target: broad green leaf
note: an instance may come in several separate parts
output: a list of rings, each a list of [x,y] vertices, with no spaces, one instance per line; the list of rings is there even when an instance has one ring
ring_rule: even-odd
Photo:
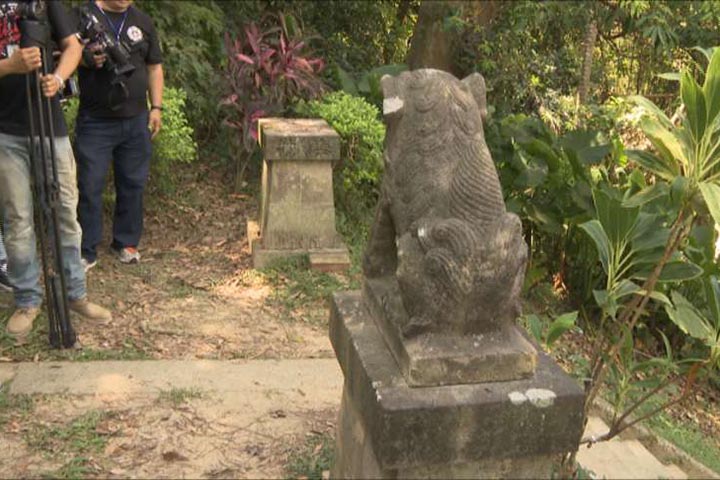
[[[595,190],[593,193],[596,209],[597,217],[606,233],[612,245],[617,245],[629,236],[637,220],[640,210],[639,208],[623,208],[622,203],[620,199],[611,198],[609,195],[615,191],[611,190],[608,192],[601,190]]]
[[[681,97],[686,109],[686,117],[689,123],[691,132],[696,143],[698,144],[705,131],[707,122],[707,115],[705,97],[702,89],[688,71],[684,71],[681,80]]]
[[[560,219],[555,218],[552,214],[554,212],[549,212],[534,205],[530,204],[526,206],[526,215],[542,229],[551,233],[561,233],[563,230],[562,218]]]
[[[677,163],[673,162],[669,164],[663,159],[651,153],[638,150],[627,150],[625,153],[629,160],[633,161],[639,165],[669,182],[671,182],[679,173],[679,169]]]
[[[712,54],[706,73],[703,90],[706,101],[708,123],[712,123],[720,112],[720,49],[716,48]]]
[[[642,215],[639,220],[633,233],[632,244],[632,249],[635,254],[643,253],[652,250],[660,249],[662,251],[667,242],[669,235],[669,229],[663,227],[661,221],[654,216],[650,215],[646,216]]]
[[[704,317],[686,298],[677,291],[673,291],[671,295],[674,307],[666,307],[666,311],[671,320],[683,331],[694,338],[707,342],[713,340],[713,330],[710,326],[708,321]]]
[[[355,81],[350,74],[340,67],[336,65],[336,70],[337,76],[341,86],[342,90],[349,94],[354,95],[358,94],[357,86]]]
[[[609,269],[610,247],[610,242],[606,233],[598,220],[591,220],[580,225],[580,226],[590,237],[593,241],[596,247],[600,261],[606,274],[608,273]]]
[[[542,323],[540,319],[536,314],[530,314],[525,317],[531,334],[538,343],[542,342]]]
[[[657,183],[645,188],[631,197],[623,201],[622,206],[628,208],[638,207],[650,202],[658,198],[661,198],[669,194],[669,186],[665,183]]]
[[[571,329],[575,324],[577,318],[578,312],[574,311],[562,315],[553,321],[550,326],[546,338],[546,345],[549,347],[564,333]]]
[[[645,117],[640,123],[640,127],[668,166],[679,163],[687,164],[687,158],[681,142],[678,138],[675,127],[671,130],[666,128],[656,119]]]
[[[664,294],[658,291],[652,291],[649,296],[653,299],[665,305],[671,305],[671,302],[669,298]],[[640,295],[644,295],[646,294],[646,290],[639,290],[637,293]]]
[[[699,188],[711,214],[716,224],[720,224],[720,186],[715,183],[701,182]],[[716,52],[720,52],[719,48]]]
[[[615,289],[615,295],[618,300],[623,297],[637,292],[641,290],[639,286],[628,279],[624,279],[620,282],[619,282]]]
[[[534,139],[531,142],[521,144],[521,147],[531,155],[538,157],[545,161],[550,172],[557,171],[561,163],[561,159],[558,153],[552,147],[542,140]]]
[[[673,128],[673,124],[664,112],[652,102],[646,98],[641,96],[631,96],[627,98],[629,102],[634,103],[643,109],[646,114],[656,118],[660,122],[662,126],[668,129]]]
[[[699,278],[705,272],[700,266],[688,261],[673,261],[667,263],[663,268],[658,280],[660,282],[680,282]],[[643,268],[639,269],[639,271],[633,274],[633,278],[644,280],[649,276],[654,269],[655,264],[648,264]]]

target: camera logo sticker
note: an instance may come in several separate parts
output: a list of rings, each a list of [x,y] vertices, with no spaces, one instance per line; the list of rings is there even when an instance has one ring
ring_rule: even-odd
[[[143,32],[136,26],[132,26],[127,29],[127,34],[128,38],[134,42],[138,42],[142,40],[143,38]]]

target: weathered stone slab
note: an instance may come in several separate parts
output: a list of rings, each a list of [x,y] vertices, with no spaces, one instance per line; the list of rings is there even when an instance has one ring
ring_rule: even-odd
[[[500,330],[474,335],[459,335],[453,332],[443,333],[427,333],[407,339],[402,335],[401,328],[409,322],[397,281],[393,276],[376,279],[366,279],[363,288],[363,296],[369,311],[410,386],[426,386],[503,381],[527,378],[533,375],[537,362],[536,348],[520,333],[519,327],[513,324],[506,325]]]
[[[340,136],[324,120],[318,119],[267,118],[259,120],[259,133],[261,146],[264,152],[264,159],[269,160],[316,161],[329,161],[333,162],[339,160],[340,144]]]
[[[409,386],[386,345],[381,334],[362,303],[362,293],[355,291],[334,295],[331,306],[330,337],[345,378],[345,393],[357,412],[355,422],[361,423],[382,476],[412,476],[424,471],[435,472],[433,476],[449,478],[455,472],[465,472],[477,477],[497,475],[513,476],[513,472],[476,470],[529,462],[526,470],[540,477],[548,477],[551,472],[541,474],[537,468],[544,469],[561,454],[577,449],[583,426],[583,393],[579,386],[544,354],[539,353],[537,368],[533,377],[524,380],[416,388]],[[360,477],[369,472],[335,469],[336,477]],[[352,446],[355,452],[365,449],[365,443]],[[346,446],[341,450],[341,455],[352,455]]]
[[[335,228],[335,216],[333,192],[332,162],[340,158],[340,137],[324,120],[268,118],[260,120],[259,127],[264,159],[263,164],[259,226],[256,240],[251,242],[255,268],[266,266],[268,259],[298,254],[321,253],[325,251],[340,255],[347,251]]]

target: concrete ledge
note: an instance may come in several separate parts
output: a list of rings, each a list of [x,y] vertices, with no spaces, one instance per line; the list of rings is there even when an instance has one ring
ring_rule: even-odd
[[[580,387],[545,355],[540,354],[538,368],[534,377],[526,380],[436,387],[411,388],[406,382],[379,332],[361,302],[361,292],[355,291],[334,295],[331,306],[330,337],[345,378],[345,389],[353,404],[363,406],[361,415],[369,436],[378,449],[374,452],[382,469],[406,469],[437,465],[467,464],[483,459],[499,459],[551,455],[576,450],[583,427],[582,409],[584,396]]]

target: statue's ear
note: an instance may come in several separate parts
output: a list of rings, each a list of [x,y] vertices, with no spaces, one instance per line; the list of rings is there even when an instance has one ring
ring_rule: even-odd
[[[482,120],[485,121],[487,114],[486,91],[486,86],[484,78],[480,73],[473,73],[462,80],[463,84],[465,84],[474,98],[480,110]]]
[[[396,78],[389,75],[383,75],[380,81],[384,98],[383,101],[383,115],[387,117],[392,115],[401,113],[404,105],[403,101],[399,94],[399,89],[397,86]]]

